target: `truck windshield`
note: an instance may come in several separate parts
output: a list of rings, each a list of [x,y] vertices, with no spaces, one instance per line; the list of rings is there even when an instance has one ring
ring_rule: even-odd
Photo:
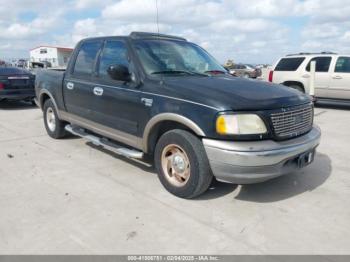
[[[201,75],[206,76],[216,74],[225,74],[226,70],[212,57],[204,50],[195,44],[184,41],[156,39],[154,40],[138,40],[134,41],[134,46],[141,61],[143,67],[147,74],[152,75]]]

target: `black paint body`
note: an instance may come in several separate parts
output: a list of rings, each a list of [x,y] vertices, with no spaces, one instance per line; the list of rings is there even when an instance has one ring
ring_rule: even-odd
[[[103,37],[83,40],[78,44],[73,53],[68,66],[66,72],[52,71],[43,71],[36,76],[36,91],[38,95],[43,88],[47,89],[55,99],[58,109],[84,118],[105,126],[142,138],[146,124],[153,117],[161,113],[174,113],[185,117],[191,120],[201,128],[207,138],[222,139],[252,140],[275,139],[269,118],[271,112],[279,111],[283,108],[291,107],[312,102],[310,97],[290,88],[261,81],[238,78],[225,74],[209,76],[150,76],[145,73],[133,48],[133,37]],[[74,74],[73,70],[77,54],[83,42],[92,41],[101,41],[101,50],[105,40],[124,40],[128,48],[130,62],[135,76],[134,81],[126,83],[100,78],[97,72],[98,55],[95,64],[95,70],[91,76],[81,76]],[[263,136],[250,136],[230,137],[217,134],[215,130],[215,121],[218,113],[227,112],[253,112],[261,116],[269,130],[268,134]],[[104,91],[103,96],[94,96],[93,87],[102,87]],[[143,99],[153,99],[153,106],[147,106],[143,103]],[[74,92],[66,88],[67,82],[74,82]]]

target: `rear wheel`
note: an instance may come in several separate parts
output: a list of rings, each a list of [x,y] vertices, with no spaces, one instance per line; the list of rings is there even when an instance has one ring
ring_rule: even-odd
[[[213,177],[207,156],[203,145],[200,139],[188,132],[183,130],[173,130],[162,135],[157,144],[155,151],[155,163],[159,179],[165,188],[171,193],[179,197],[186,198],[193,198],[205,192],[209,187]]]
[[[43,115],[45,127],[47,132],[49,136],[56,139],[63,138],[66,134],[66,132],[64,128],[65,124],[65,123],[58,118],[57,112],[55,107],[50,98],[49,100],[45,101],[43,108]]]

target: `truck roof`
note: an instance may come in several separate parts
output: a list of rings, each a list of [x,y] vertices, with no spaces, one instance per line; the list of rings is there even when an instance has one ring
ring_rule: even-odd
[[[134,39],[145,39],[153,38],[160,39],[158,38],[165,39],[174,39],[183,41],[187,41],[186,39],[181,37],[169,35],[156,33],[140,32],[131,32],[129,36]]]
[[[154,33],[144,32],[132,32],[127,36],[108,36],[96,37],[86,38],[82,40],[82,41],[94,39],[105,39],[119,37],[117,38],[122,38],[141,39],[169,39],[183,41],[187,41],[186,39],[181,37],[163,34]]]
[[[303,52],[294,54],[290,54],[286,55],[286,57],[295,56],[300,56],[315,55],[336,55],[338,54],[334,52],[330,52],[326,51],[324,52],[313,53],[309,52]]]

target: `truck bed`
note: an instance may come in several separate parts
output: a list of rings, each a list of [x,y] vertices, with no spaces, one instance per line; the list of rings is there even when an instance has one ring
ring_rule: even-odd
[[[35,83],[35,90],[37,98],[39,98],[39,94],[45,90],[49,91],[50,95],[51,93],[55,99],[56,102],[59,109],[64,109],[63,96],[63,83],[65,72],[66,71],[61,69],[59,70],[55,70],[43,69],[37,71]]]

